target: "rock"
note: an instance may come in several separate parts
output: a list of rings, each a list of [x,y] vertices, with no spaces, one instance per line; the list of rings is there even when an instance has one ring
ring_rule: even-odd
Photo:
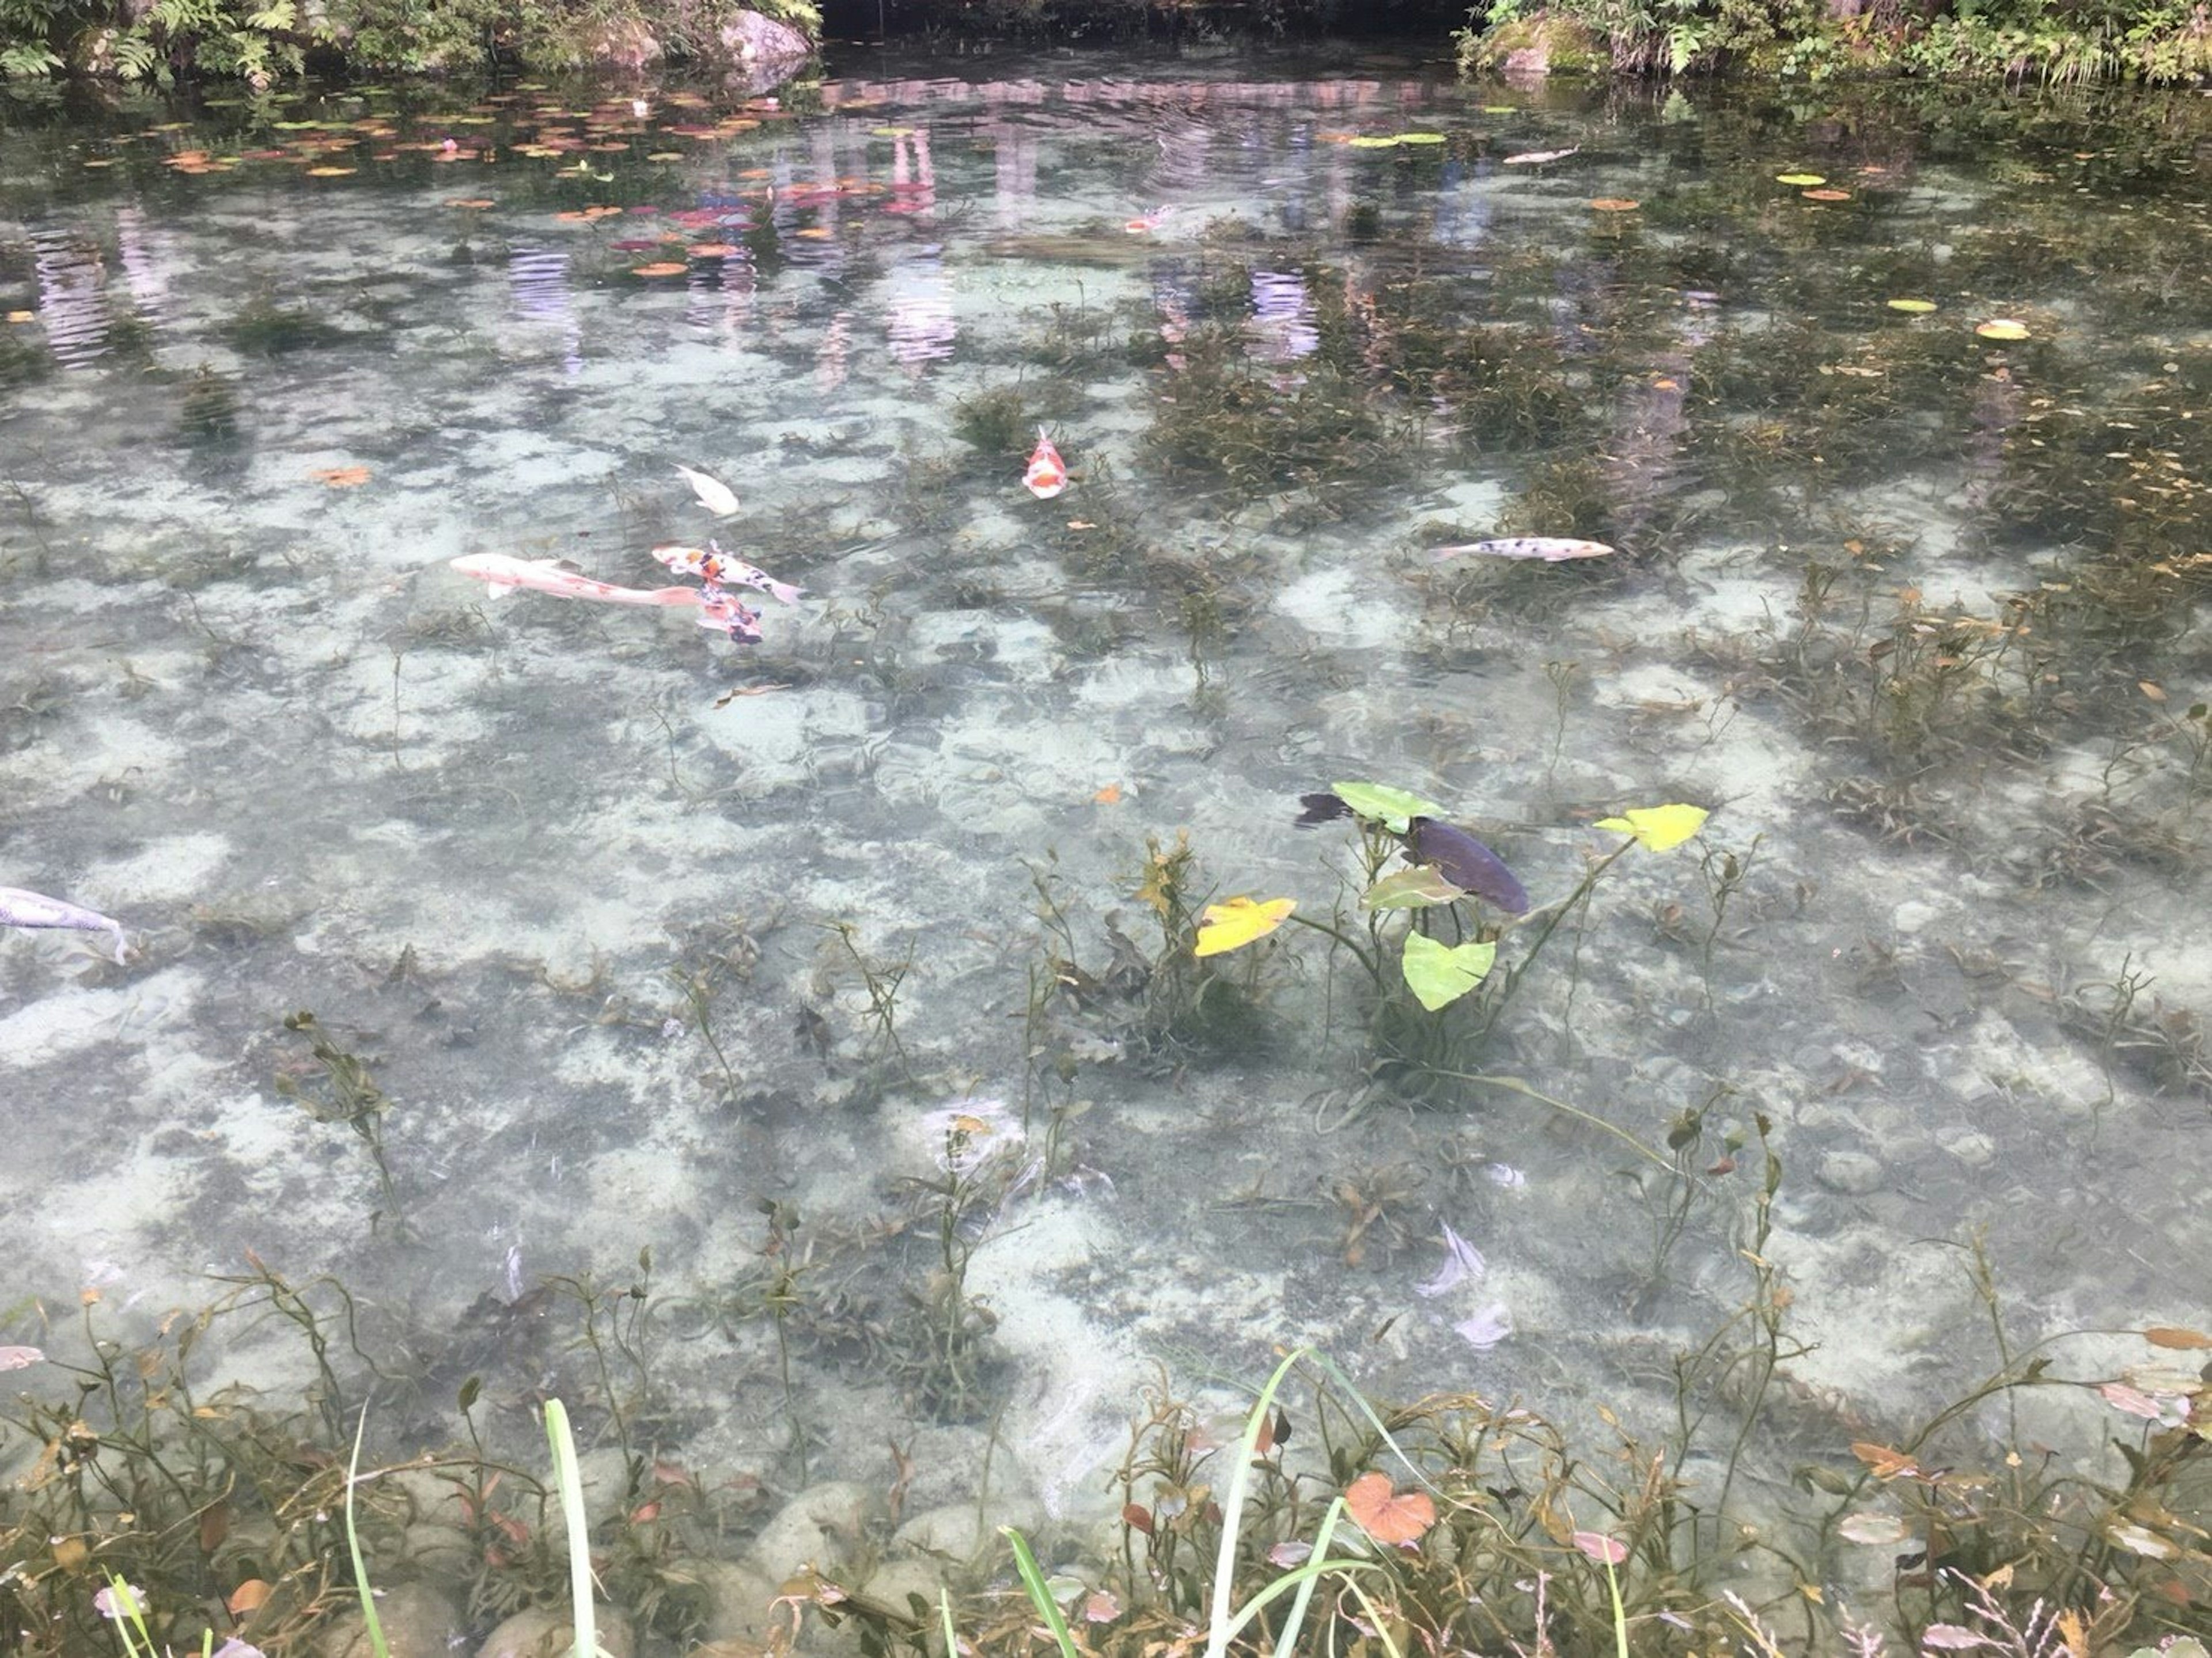
[[[1819,1182],[1832,1191],[1848,1195],[1866,1195],[1881,1187],[1884,1178],[1883,1166],[1877,1159],[1863,1152],[1844,1151],[1830,1152],[1820,1160],[1816,1175]]]
[[[910,1558],[888,1562],[870,1576],[860,1589],[866,1596],[903,1615],[916,1612],[910,1597],[919,1596],[924,1611],[920,1614],[927,1624],[934,1619],[945,1576],[930,1562],[918,1558]]]
[[[613,1518],[621,1511],[629,1494],[629,1464],[619,1448],[604,1447],[580,1455],[577,1467],[587,1522],[594,1527]],[[545,1528],[546,1541],[556,1553],[565,1551],[567,1539],[565,1509],[557,1499],[548,1504]]]
[[[763,1528],[750,1546],[754,1562],[778,1582],[811,1565],[833,1576],[850,1554],[865,1522],[884,1516],[883,1503],[878,1493],[852,1481],[829,1481],[812,1486],[793,1497]]]
[[[812,55],[813,45],[800,31],[757,12],[741,9],[720,29],[719,39],[723,52],[736,64],[748,68],[797,67]]]
[[[894,1554],[923,1555],[950,1563],[968,1564],[999,1545],[996,1527],[1007,1524],[1032,1533],[1043,1520],[1042,1508],[1032,1500],[1018,1498],[1011,1503],[994,1502],[991,1516],[979,1527],[976,1504],[973,1502],[947,1503],[912,1515],[901,1525],[891,1540]]]
[[[684,1570],[699,1583],[706,1603],[701,1636],[708,1641],[767,1644],[771,1627],[787,1626],[787,1617],[771,1610],[770,1604],[778,1593],[778,1582],[748,1564],[716,1559],[686,1562]]]
[[[402,1555],[415,1571],[434,1583],[461,1588],[473,1576],[478,1559],[477,1546],[465,1532],[453,1526],[419,1521],[405,1528],[402,1540]]]
[[[575,1645],[574,1630],[565,1608],[537,1607],[517,1612],[496,1626],[477,1649],[477,1658],[568,1658]],[[611,1607],[602,1606],[595,1612],[597,1643],[611,1658],[635,1658],[635,1639],[628,1617]]]
[[[1995,1160],[1996,1148],[1991,1136],[1976,1130],[1963,1130],[1944,1137],[1941,1142],[1944,1150],[1952,1157],[1968,1167],[1976,1169],[1986,1167]]]
[[[375,1595],[379,1622],[390,1658],[444,1658],[465,1640],[466,1625],[458,1603],[441,1591],[423,1583],[401,1585]],[[323,1658],[374,1658],[362,1614],[356,1610],[335,1619],[324,1631],[318,1649]]]

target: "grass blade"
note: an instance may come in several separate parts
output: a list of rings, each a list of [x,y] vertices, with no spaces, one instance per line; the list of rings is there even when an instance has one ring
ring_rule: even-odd
[[[1296,1644],[1300,1634],[1317,1576],[1301,1584],[1275,1648],[1279,1658],[1294,1658]],[[1341,1495],[1334,1498],[1325,1514],[1312,1549],[1315,1558],[1326,1558],[1334,1537],[1334,1533],[1346,1507]]]
[[[1081,1658],[1068,1625],[1024,1537],[1012,1527],[1000,1527],[1012,1545],[1018,1572],[1033,1604],[1044,1619],[1057,1643],[1061,1658]],[[949,1631],[949,1608],[946,1613]]]
[[[367,1409],[365,1406],[360,1418],[348,1468],[344,1507],[345,1527],[351,1563],[364,1621],[364,1630],[374,1658],[390,1658],[389,1648],[383,1631],[361,1547],[355,1509],[355,1490],[358,1479],[358,1467],[366,1426]]]
[[[1251,1485],[1251,1472],[1262,1426],[1271,1419],[1274,1399],[1293,1368],[1312,1351],[1303,1347],[1292,1351],[1283,1359],[1260,1393],[1240,1438],[1237,1455],[1222,1500],[1223,1524],[1212,1585],[1206,1658],[1224,1658],[1230,1641],[1249,1613],[1261,1603],[1259,1596],[1232,1622],[1231,1606],[1234,1586],[1235,1565],[1243,1509]]]
[[[573,1608],[575,1658],[597,1658],[594,1595],[589,1555],[588,1527],[574,1439],[564,1406],[557,1399],[547,1399],[544,1406],[544,1421],[566,1527]]]

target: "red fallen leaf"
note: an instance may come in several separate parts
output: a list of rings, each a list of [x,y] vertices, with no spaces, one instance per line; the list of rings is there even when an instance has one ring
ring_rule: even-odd
[[[1388,1475],[1373,1471],[1354,1480],[1344,1493],[1347,1510],[1372,1539],[1388,1547],[1415,1543],[1435,1522],[1435,1507],[1427,1494],[1418,1491],[1396,1493]]]
[[[264,1605],[273,1593],[273,1586],[264,1580],[255,1578],[244,1581],[232,1593],[226,1601],[226,1606],[234,1618],[242,1618]]]
[[[1122,1518],[1126,1525],[1149,1536],[1153,1535],[1155,1529],[1153,1516],[1149,1509],[1139,1504],[1132,1503],[1126,1504],[1122,1511]]]

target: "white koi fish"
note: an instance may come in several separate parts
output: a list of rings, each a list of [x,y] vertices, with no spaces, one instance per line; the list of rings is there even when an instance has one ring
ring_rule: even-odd
[[[733,515],[739,511],[739,501],[728,487],[712,477],[680,464],[675,464],[676,469],[685,477],[701,503],[720,518]]]
[[[1578,153],[1577,147],[1517,153],[1507,155],[1502,159],[1502,165],[1540,165],[1565,159]]]
[[[0,887],[0,924],[23,928],[73,930],[108,932],[113,937],[116,962],[120,964],[125,961],[125,938],[123,923],[77,905],[24,890]]]
[[[1606,544],[1578,538],[1547,537],[1519,537],[1488,539],[1433,548],[1430,555],[1437,561],[1462,554],[1512,560],[1536,560],[1553,562],[1603,556],[1613,554],[1616,549]]]
[[[695,589],[676,586],[649,590],[624,587],[592,579],[564,568],[554,559],[524,560],[501,554],[478,554],[450,560],[451,567],[464,574],[485,582],[490,597],[499,598],[525,589],[557,596],[628,604],[669,606],[696,604],[700,596]]]

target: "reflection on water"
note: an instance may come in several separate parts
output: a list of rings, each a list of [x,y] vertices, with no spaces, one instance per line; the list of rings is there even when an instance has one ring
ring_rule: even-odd
[[[2203,1319],[2209,1220],[2193,1188],[2212,959],[2173,922],[2202,905],[2208,272],[2200,100],[1738,107],[1718,97],[1468,88],[1408,70],[1096,58],[832,79],[805,108],[693,93],[368,91],[230,108],[187,125],[23,115],[0,136],[0,878],[123,917],[141,952],[119,968],[51,938],[0,938],[0,1060],[19,1139],[5,1231],[16,1293],[64,1297],[95,1261],[159,1306],[241,1254],[355,1284],[394,1367],[485,1376],[501,1399],[582,1380],[583,1349],[534,1345],[539,1286],[653,1256],[655,1291],[687,1308],[646,1387],[660,1450],[775,1480],[878,1478],[884,1422],[996,1423],[1001,1477],[1057,1513],[1113,1513],[1098,1472],[1152,1358],[1191,1376],[1254,1376],[1275,1340],[1317,1340],[1380,1393],[1458,1384],[1668,1420],[1671,1364],[1738,1305],[1759,1117],[1784,1162],[1769,1254],[1791,1283],[1801,1422],[1758,1453],[1769,1507],[1795,1465],[1955,1387],[1971,1296],[1943,1246],[1978,1227],[2042,1329]],[[1365,776],[1416,790],[1491,840],[1538,902],[1500,960],[1550,939],[1477,1062],[1660,1148],[1660,1165],[1528,1095],[1425,1081],[1348,948],[1370,938],[1342,828],[1292,829],[1299,794]],[[472,551],[560,560],[608,583],[659,586],[652,547],[708,538],[806,587],[749,651],[659,610],[486,597],[446,567]],[[333,1069],[279,1025],[302,1006],[377,1078],[396,1217],[355,1143],[292,1097]],[[1302,917],[1225,978],[1196,977],[1176,918],[1207,895],[1296,896]],[[1569,895],[1619,840],[1595,821],[1669,800],[1715,809],[1699,842],[1613,865],[1586,905]],[[1429,548],[1508,535],[1598,539],[1620,551],[1570,564],[1431,558]],[[1074,476],[1054,501],[1019,486],[1041,424]],[[726,480],[740,512],[712,520],[674,465]]]

